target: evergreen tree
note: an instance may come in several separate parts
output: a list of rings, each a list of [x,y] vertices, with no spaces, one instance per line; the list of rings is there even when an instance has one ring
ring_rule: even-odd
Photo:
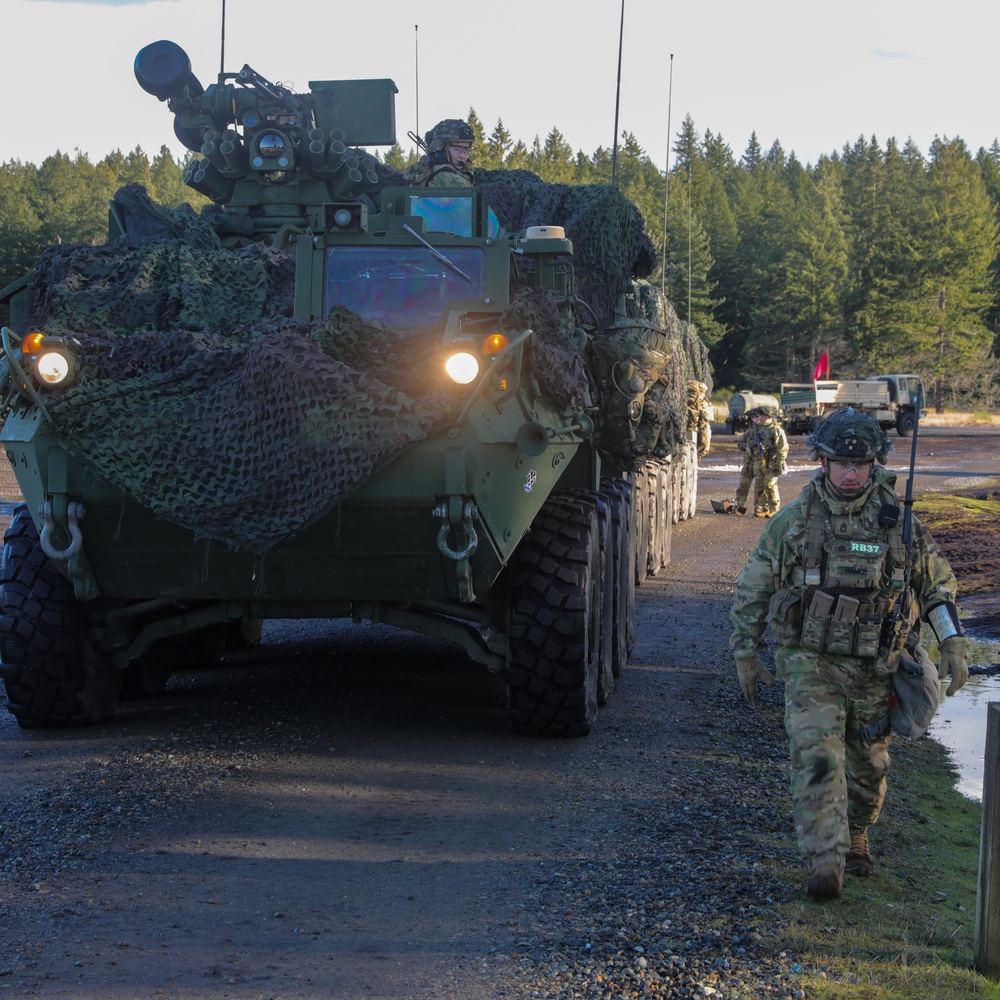
[[[486,142],[481,165],[486,169],[497,169],[504,166],[506,157],[513,146],[513,141],[511,135],[504,125],[502,119],[498,119],[497,123]]]
[[[558,129],[553,127],[547,136],[544,146],[541,150],[538,172],[542,179],[550,183],[558,183],[567,184],[572,182],[575,164],[572,148]]]
[[[934,383],[936,409],[943,410],[946,386],[962,373],[982,366],[987,360],[993,342],[985,321],[991,302],[990,269],[1000,251],[1000,239],[995,208],[987,192],[980,170],[961,140],[944,140],[933,143],[920,206],[924,209],[921,221],[923,256],[918,303],[921,339],[920,352],[921,371]]]

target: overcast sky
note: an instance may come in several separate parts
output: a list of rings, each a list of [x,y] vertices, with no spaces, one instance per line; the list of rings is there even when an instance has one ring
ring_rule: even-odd
[[[998,9],[980,0],[848,0],[826,3],[807,0],[625,0],[619,131],[629,131],[661,169],[667,161],[668,118],[672,143],[686,114],[691,116],[699,135],[711,129],[740,156],[754,131],[765,151],[776,141],[807,164],[859,138],[913,140],[925,155],[934,137],[963,138],[973,153],[1000,134],[996,80]],[[526,145],[557,127],[576,151],[613,145],[621,0],[503,0],[499,3],[416,0],[226,0],[225,69],[235,73],[246,63],[265,78],[304,93],[310,81],[390,77],[396,82],[397,138],[408,151],[407,130],[425,131],[440,118],[465,117],[472,106],[490,131],[499,120]],[[187,51],[203,86],[216,81],[221,59],[222,0],[0,0],[4,71],[0,103],[0,161],[40,162],[51,153],[81,150],[96,162],[115,149],[155,154],[164,143],[182,156],[166,106],[142,91],[132,75],[135,53],[148,42],[170,38]]]

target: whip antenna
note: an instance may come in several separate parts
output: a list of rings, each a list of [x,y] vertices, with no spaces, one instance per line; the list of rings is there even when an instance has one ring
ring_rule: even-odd
[[[668,104],[666,150],[665,185],[663,231],[661,261],[661,295],[665,295],[667,223],[668,193],[669,187],[669,168],[671,129],[672,83],[673,54],[671,52],[669,65],[668,92]]]
[[[419,121],[419,48],[418,31],[419,25],[414,25],[415,33],[415,130],[417,135],[420,136]]]
[[[616,181],[617,149],[618,141],[618,130],[620,95],[623,33],[624,23],[625,0],[622,0],[621,9],[621,18],[619,40],[619,45],[614,124],[614,136],[612,158],[612,164],[611,185],[615,187]]]
[[[220,75],[225,72],[225,32],[226,10],[226,4],[225,0],[222,0],[222,12],[220,58]]]

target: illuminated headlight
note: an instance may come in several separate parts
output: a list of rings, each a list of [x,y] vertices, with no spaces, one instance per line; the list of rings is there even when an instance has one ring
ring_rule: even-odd
[[[464,352],[459,352],[450,356],[445,363],[445,369],[450,378],[458,384],[465,385],[476,379],[479,373],[479,361],[474,355]]]
[[[46,347],[38,354],[34,362],[34,373],[41,384],[51,386],[65,386],[72,382],[77,372],[77,365],[74,355],[64,347]]]

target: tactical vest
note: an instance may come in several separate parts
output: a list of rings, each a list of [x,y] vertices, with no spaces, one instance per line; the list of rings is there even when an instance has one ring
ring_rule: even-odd
[[[783,645],[797,645],[820,653],[871,658],[878,656],[885,618],[900,599],[907,558],[898,517],[898,498],[890,488],[877,483],[860,510],[845,514],[834,514],[817,494],[816,486],[811,482],[802,493],[804,525],[800,559],[773,596],[768,618],[772,630]],[[896,524],[892,518],[879,517],[885,508],[895,508]]]

